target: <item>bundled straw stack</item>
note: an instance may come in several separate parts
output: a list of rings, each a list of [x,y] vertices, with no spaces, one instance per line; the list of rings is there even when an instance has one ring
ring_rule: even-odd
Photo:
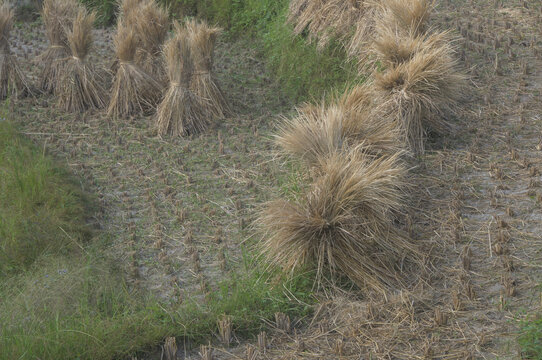
[[[30,89],[29,84],[25,76],[20,69],[16,60],[11,52],[9,40],[14,18],[14,14],[10,4],[4,1],[0,6],[0,100],[4,100],[9,96],[14,95],[18,97],[30,94]]]
[[[58,101],[59,107],[68,112],[82,112],[90,108],[104,108],[106,103],[105,98],[105,92],[101,85],[101,80],[98,76],[94,68],[89,65],[85,60],[92,46],[92,27],[95,20],[95,13],[89,13],[81,7],[73,23],[72,29],[68,32],[67,36],[71,51],[72,56],[65,59],[66,64],[63,67],[65,71],[60,78],[57,87]]]
[[[441,135],[450,133],[454,128],[446,119],[453,111],[460,98],[465,86],[465,77],[458,71],[451,38],[448,32],[429,33],[427,23],[432,5],[426,0],[390,0],[380,14],[381,18],[376,29],[376,39],[372,47],[375,59],[384,65],[384,71],[375,75],[375,90],[382,101],[380,107],[383,114],[401,128],[403,140],[414,154],[422,154],[425,150],[425,139],[428,132],[433,132]]]
[[[159,135],[169,134],[176,136],[183,136],[204,131],[208,125],[208,114],[198,96],[195,95],[190,88],[194,69],[188,35],[185,29],[178,24],[175,24],[175,35],[167,41],[164,50],[169,80],[169,87],[164,97],[157,110],[156,121]]]
[[[298,197],[295,202],[279,200],[268,203],[259,220],[268,231],[261,245],[268,262],[289,271],[311,263],[315,265],[319,283],[333,282],[338,278],[345,276],[360,287],[381,291],[403,285],[402,273],[420,256],[415,247],[394,225],[393,212],[401,210],[402,204],[401,184],[404,170],[398,163],[397,156],[375,159],[354,148],[350,153],[332,155],[319,158],[321,172],[315,179],[307,192]]]
[[[187,23],[187,27],[190,39],[192,57],[194,61],[194,75],[191,84],[191,88],[195,94],[205,102],[205,106],[210,116],[218,118],[225,118],[231,111],[214,77],[213,72],[214,49],[217,38],[221,30],[215,27],[211,27],[205,22],[197,22],[193,20]]]
[[[328,44],[332,38],[337,38],[345,41],[350,34],[353,27],[360,23],[367,23],[369,14],[374,6],[371,1],[367,0],[291,0],[289,9],[288,22],[294,24],[294,34],[298,35],[302,33],[307,29],[309,34],[309,39],[318,39],[318,47],[321,48]]]
[[[169,28],[169,19],[167,11],[161,7],[153,0],[144,0],[135,10],[131,10],[132,14],[127,17],[134,17],[133,22],[140,45],[136,52],[136,63],[149,74],[153,76],[160,81],[166,82],[167,78],[165,72],[165,67],[163,62],[161,49],[167,36]]]
[[[110,102],[107,111],[108,115],[116,118],[151,112],[159,101],[163,89],[160,83],[138,66],[134,62],[137,46],[137,39],[133,30],[120,21],[117,26],[117,31],[114,40],[118,62],[118,66],[112,86]]]
[[[139,7],[143,0],[119,0],[118,5],[118,10],[119,12],[117,16],[118,21],[123,23],[129,27],[135,26],[135,24],[137,17],[137,11]]]
[[[401,151],[398,129],[394,124],[373,114],[368,106],[362,108],[359,103],[344,103],[352,100],[354,96],[350,95],[348,99],[343,98],[341,104],[328,106],[322,105],[305,105],[297,110],[297,116],[292,119],[285,119],[276,138],[276,142],[283,154],[290,157],[303,159],[311,167],[319,166],[320,159],[331,155],[349,153],[354,146],[357,151],[363,152],[367,158],[371,156],[375,158],[392,155]],[[359,92],[364,90],[354,89]]]
[[[53,93],[61,75],[64,71],[63,67],[66,63],[60,60],[70,56],[70,49],[67,36],[67,30],[72,28],[73,23],[80,6],[75,0],[44,0],[43,4],[42,15],[43,21],[45,25],[46,34],[50,44],[46,50],[40,57],[40,63],[45,64],[39,78],[40,79],[39,86],[44,92]]]

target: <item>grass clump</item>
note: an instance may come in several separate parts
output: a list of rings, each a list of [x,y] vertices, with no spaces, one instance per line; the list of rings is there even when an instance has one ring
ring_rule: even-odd
[[[209,294],[191,294],[179,302],[163,302],[126,283],[118,259],[112,259],[108,254],[113,241],[107,233],[95,232],[91,239],[83,218],[91,215],[78,186],[68,180],[70,176],[30,143],[22,139],[8,122],[0,121],[0,236],[2,248],[0,255],[0,359],[87,360],[109,360],[129,357],[148,350],[162,343],[165,338],[173,336],[183,337],[196,343],[207,341],[217,330],[217,321],[225,315],[230,317],[234,331],[241,335],[254,335],[266,326],[262,319],[272,319],[276,311],[301,316],[309,312],[312,301],[309,278],[303,274],[289,280],[264,272],[248,253],[239,269],[228,279],[212,285]],[[301,300],[293,302],[292,297]]]
[[[192,341],[196,344],[206,342],[217,329],[217,320],[226,314],[231,318],[233,327],[237,334],[247,336],[254,335],[264,327],[262,319],[271,319],[276,311],[299,315],[307,314],[309,307],[305,304],[290,302],[285,291],[289,291],[300,300],[311,301],[307,289],[308,284],[302,276],[289,282],[280,282],[273,286],[254,270],[243,270],[231,279],[219,284],[217,289],[203,302],[190,297],[181,304],[167,304],[132,289],[122,280],[121,271],[100,254],[103,250],[94,245],[86,248],[86,253],[72,258],[64,256],[46,257],[27,272],[0,283],[0,348],[0,360],[22,359],[65,360],[71,359],[90,360],[110,360],[134,356],[162,343],[165,338],[173,336]]]
[[[41,254],[62,252],[84,243],[89,237],[89,230],[85,223],[85,197],[74,183],[66,179],[65,171],[56,165],[42,152],[17,135],[15,129],[6,121],[0,121],[0,240],[0,274],[4,275],[30,266]]]

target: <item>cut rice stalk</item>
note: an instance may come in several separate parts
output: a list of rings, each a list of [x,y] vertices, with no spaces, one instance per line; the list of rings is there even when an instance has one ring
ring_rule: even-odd
[[[141,43],[136,52],[136,63],[140,66],[147,72],[159,80],[165,82],[167,81],[167,77],[161,51],[169,29],[169,18],[167,10],[158,5],[154,0],[144,0],[134,12],[135,16],[134,24],[137,37]]]

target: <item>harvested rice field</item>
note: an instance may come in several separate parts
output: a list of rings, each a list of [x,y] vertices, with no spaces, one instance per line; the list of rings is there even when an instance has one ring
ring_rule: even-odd
[[[301,101],[289,94],[258,39],[238,33],[221,23],[223,30],[171,14],[166,33],[156,30],[161,45],[147,52],[131,30],[129,8],[153,4],[128,0],[113,25],[93,25],[90,52],[74,52],[68,75],[41,87],[60,87],[46,94],[36,88],[43,82],[44,51],[51,51],[44,20],[16,21],[8,39],[12,55],[31,85],[29,97],[8,96],[0,110],[0,175],[19,180],[0,184],[0,260],[10,265],[0,265],[0,359],[511,359],[542,359],[542,1],[437,0],[433,7],[429,1],[381,0],[378,6],[359,0],[337,6],[333,0],[310,3],[306,0],[287,0],[279,22],[287,22],[292,40],[301,38],[322,55],[335,39],[343,50],[325,56],[343,56],[344,66],[359,69],[359,76],[316,95],[308,93]],[[62,181],[51,179],[51,188],[66,187],[75,198],[36,199],[40,186],[30,183],[21,200],[9,195],[27,187],[20,169],[30,169],[34,156],[61,169]],[[66,220],[77,219],[77,227],[50,221],[55,242],[29,257],[27,245],[11,250],[11,243],[22,242],[48,211]],[[102,105],[66,106],[68,88],[73,100],[81,90],[68,81],[96,82]],[[304,61],[280,65],[303,77]],[[47,311],[69,314],[69,320],[47,320]],[[86,10],[80,10],[80,19],[95,16]],[[20,207],[22,220],[11,220]],[[84,217],[85,231],[75,231]],[[194,75],[199,82],[195,90],[191,89]],[[10,157],[22,145],[21,155]]]

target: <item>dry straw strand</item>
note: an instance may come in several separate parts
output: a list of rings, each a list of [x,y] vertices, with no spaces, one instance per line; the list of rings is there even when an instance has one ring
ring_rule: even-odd
[[[153,77],[140,68],[134,61],[137,48],[137,39],[133,30],[120,21],[117,26],[117,32],[114,39],[117,57],[119,63],[113,83],[110,102],[107,111],[108,115],[116,118],[123,117],[127,117],[138,114],[151,112],[155,107],[161,96],[163,88],[159,82]]]
[[[402,181],[404,170],[399,163],[399,155],[374,159],[354,150],[350,155],[336,154],[320,159],[322,172],[315,180],[310,189],[295,202],[279,200],[268,203],[258,219],[267,231],[261,244],[263,253],[269,262],[289,271],[308,263],[315,263],[320,284],[327,279],[333,281],[339,276],[345,276],[360,287],[381,290],[404,285],[408,264],[417,263],[419,256],[416,248],[394,224],[393,211],[399,211],[402,205]]]
[[[190,38],[191,52],[194,63],[194,75],[191,84],[191,88],[195,94],[201,98],[206,104],[206,108],[211,116],[218,118],[223,118],[230,114],[231,110],[213,74],[213,63],[215,43],[222,29],[216,27],[212,27],[203,21],[199,22],[192,20],[187,22],[187,28]]]
[[[61,109],[70,112],[82,112],[90,108],[104,108],[106,103],[105,98],[105,92],[101,85],[102,80],[94,68],[86,62],[86,58],[91,49],[93,40],[92,35],[92,28],[96,17],[95,13],[89,13],[81,7],[73,23],[72,29],[67,34],[72,56],[66,59],[65,70],[61,77],[56,87],[58,95],[58,104]]]
[[[60,77],[64,73],[63,65],[65,65],[65,61],[60,61],[71,55],[68,42],[67,33],[72,27],[77,13],[81,7],[75,0],[43,0],[42,16],[46,31],[46,34],[50,44],[43,54],[41,54],[38,60],[44,65],[39,77],[39,86],[45,93],[53,93]]]
[[[157,110],[156,121],[159,135],[166,135],[183,136],[203,132],[207,127],[209,122],[208,113],[204,108],[204,104],[200,100],[190,89],[190,83],[192,79],[194,68],[188,36],[186,30],[176,23],[176,27],[175,35],[165,43],[164,54],[167,66],[167,71],[170,82],[169,87]]]
[[[30,86],[26,77],[19,67],[17,61],[11,52],[9,40],[11,30],[12,30],[14,19],[14,13],[10,3],[4,2],[0,6],[0,99],[3,100],[12,95],[19,97],[31,94]]]

